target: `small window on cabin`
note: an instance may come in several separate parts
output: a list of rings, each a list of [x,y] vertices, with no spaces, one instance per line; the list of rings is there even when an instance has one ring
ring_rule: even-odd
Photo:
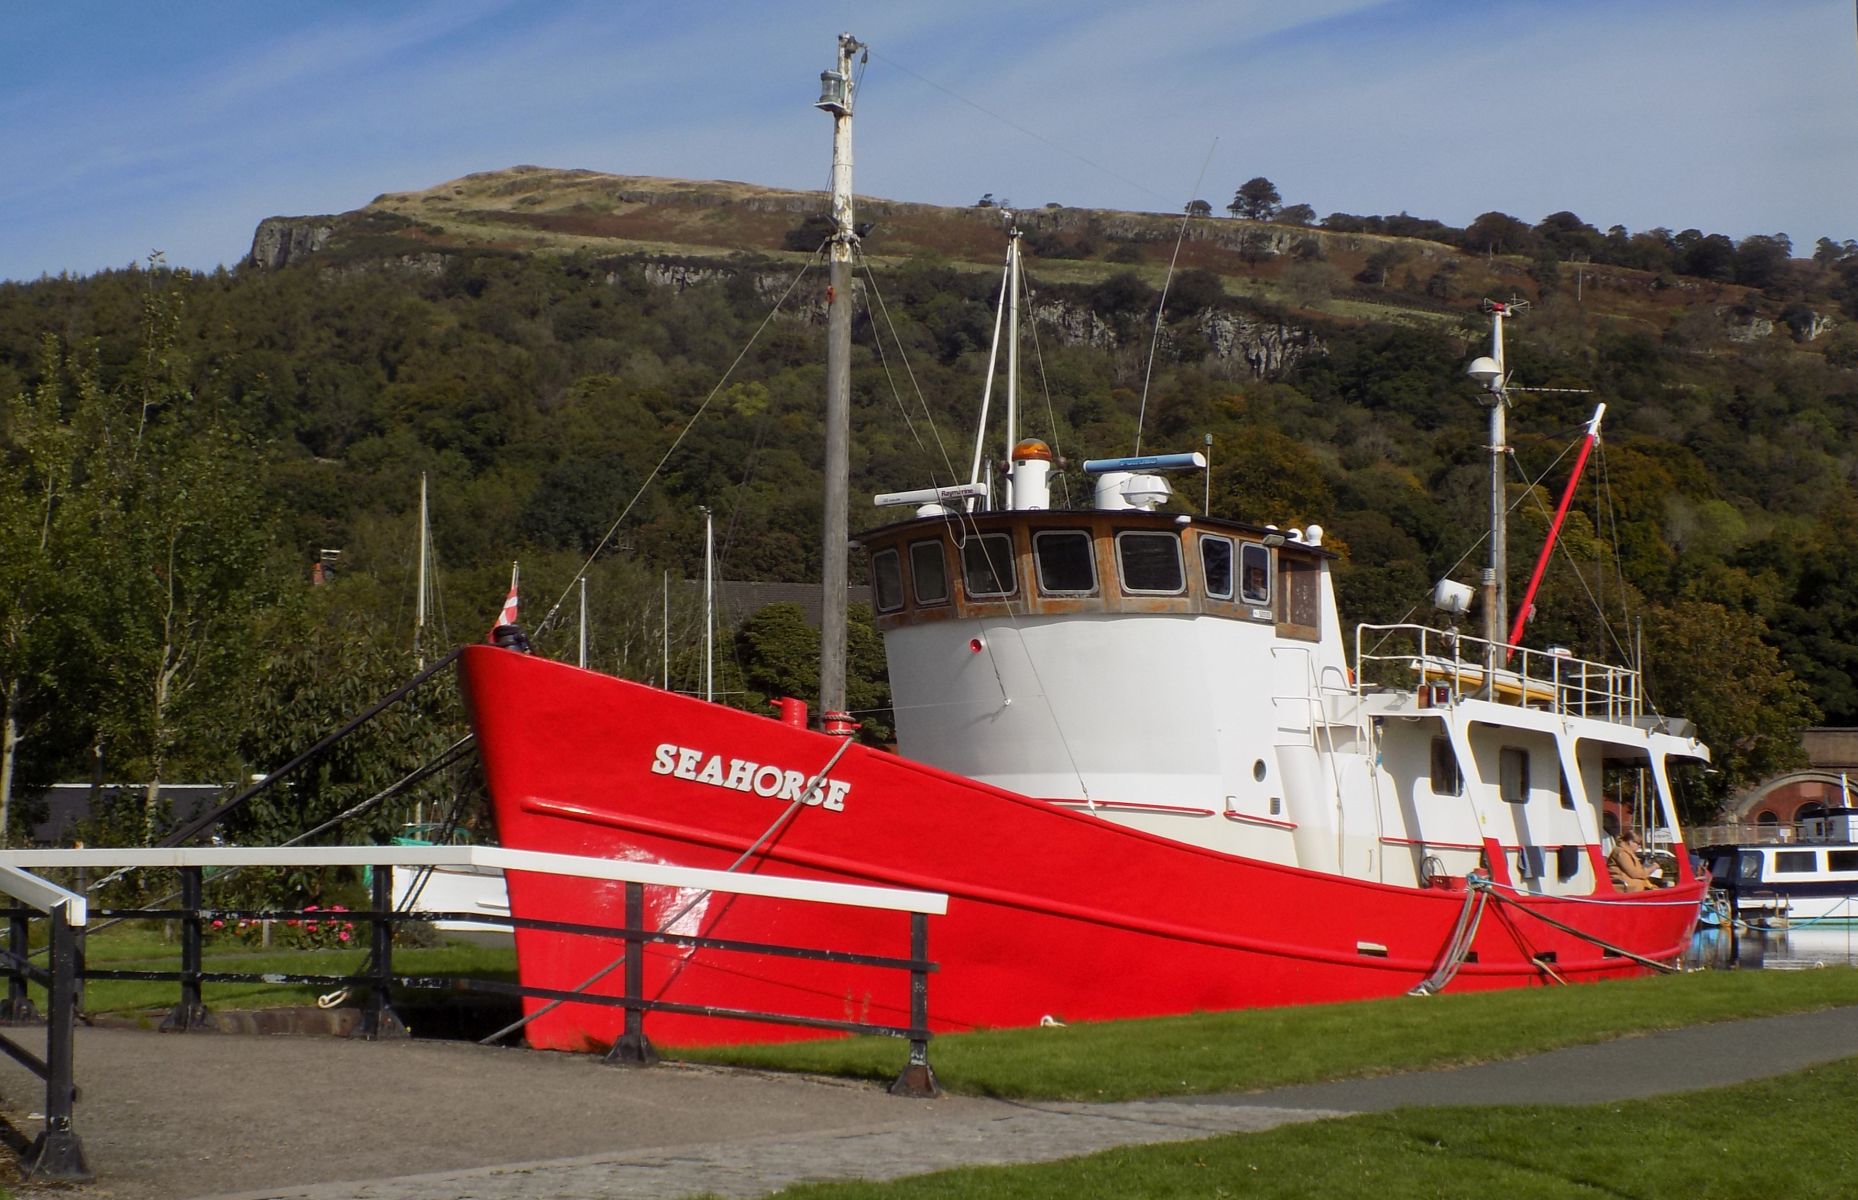
[[[1835,850],[1827,852],[1827,867],[1829,871],[1842,872],[1858,871],[1858,850]]]
[[[1559,798],[1561,807],[1571,811],[1576,807],[1572,788],[1564,770],[1558,770]]]
[[[1087,531],[1068,531],[1043,531],[1034,535],[1034,548],[1040,591],[1049,594],[1089,594],[1096,590],[1093,538]]]
[[[1009,534],[986,534],[969,538],[962,547],[962,560],[966,592],[972,598],[1012,595],[1016,588],[1012,543]]]
[[[1210,598],[1229,600],[1233,598],[1233,556],[1234,544],[1231,539],[1214,535],[1202,534],[1199,539],[1204,582],[1206,593]]]
[[[1444,796],[1457,796],[1463,794],[1463,779],[1454,750],[1448,738],[1437,737],[1432,740],[1431,751],[1431,787],[1434,794]]]
[[[1752,883],[1762,880],[1762,856],[1760,852],[1746,852],[1739,855],[1736,876],[1739,882]]]
[[[1241,597],[1244,603],[1260,606],[1268,606],[1271,602],[1270,549],[1262,545],[1251,543],[1241,547]]]
[[[878,612],[895,612],[903,607],[903,592],[900,569],[900,558],[896,549],[884,549],[874,553],[871,560],[873,581],[874,603]]]
[[[1499,782],[1501,799],[1509,803],[1517,804],[1526,803],[1529,797],[1530,783],[1529,758],[1527,750],[1516,747],[1501,747],[1499,755]]]
[[[1579,874],[1584,855],[1584,849],[1580,846],[1561,846],[1556,849],[1556,873],[1559,882],[1566,882],[1574,878]]]
[[[1278,620],[1289,632],[1311,639],[1320,638],[1320,605],[1319,601],[1320,567],[1316,561],[1286,554],[1278,554],[1278,584],[1280,591],[1278,601]]]
[[[945,604],[949,597],[949,584],[941,540],[912,542],[910,550],[913,590],[916,602],[923,605]]]
[[[1146,532],[1126,531],[1118,534],[1117,543],[1122,590],[1126,592],[1158,594],[1180,594],[1185,588],[1184,571],[1179,537],[1171,532]]]
[[[1789,873],[1811,873],[1817,868],[1817,851],[1781,851],[1774,854],[1774,870],[1776,874]]]
[[[1525,880],[1535,880],[1543,877],[1545,865],[1544,848],[1537,846],[1518,847],[1516,855],[1517,871],[1518,877]]]

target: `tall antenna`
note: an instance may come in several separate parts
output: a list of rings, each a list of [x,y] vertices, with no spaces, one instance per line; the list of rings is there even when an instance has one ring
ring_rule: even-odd
[[[1508,451],[1505,414],[1509,404],[1503,335],[1503,320],[1519,314],[1529,303],[1519,299],[1503,302],[1486,299],[1480,307],[1492,320],[1491,355],[1474,359],[1465,372],[1488,391],[1491,410],[1489,421],[1490,499],[1490,559],[1483,578],[1485,640],[1493,647],[1501,645],[1507,633],[1507,531],[1506,456]]]
[[[820,696],[823,725],[830,731],[845,720],[848,607],[850,345],[853,297],[851,260],[857,236],[853,220],[852,161],[852,57],[865,47],[847,32],[839,35],[836,68],[822,73],[820,98],[814,105],[834,118],[831,207],[835,228],[829,247],[827,390],[825,411]]]

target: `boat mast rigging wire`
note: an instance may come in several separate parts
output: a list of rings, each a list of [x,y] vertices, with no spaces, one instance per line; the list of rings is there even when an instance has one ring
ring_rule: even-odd
[[[1189,204],[1185,207],[1166,275],[1157,302],[1149,352],[1145,371],[1133,455],[1141,457],[1142,437],[1154,363],[1159,344],[1167,294],[1191,217],[1192,199],[1197,196],[1219,142],[1215,137],[1190,193]]]

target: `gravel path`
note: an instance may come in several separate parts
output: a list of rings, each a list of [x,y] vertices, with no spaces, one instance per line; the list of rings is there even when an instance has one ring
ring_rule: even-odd
[[[81,1094],[75,1126],[99,1183],[57,1192],[70,1200],[485,1200],[676,1198],[703,1192],[751,1198],[809,1178],[888,1178],[963,1165],[1048,1161],[1121,1145],[1191,1139],[1414,1103],[1582,1103],[1715,1086],[1858,1055],[1858,1007],[1818,1013],[1727,1023],[1547,1053],[1515,1062],[1194,1100],[1100,1105],[1014,1103],[966,1097],[924,1101],[890,1097],[876,1086],[675,1064],[640,1071],[608,1067],[593,1058],[428,1041],[363,1042],[292,1036],[162,1035],[127,1029],[81,1028],[76,1051]],[[0,1060],[0,1105],[15,1128],[32,1137],[43,1086],[12,1060]]]

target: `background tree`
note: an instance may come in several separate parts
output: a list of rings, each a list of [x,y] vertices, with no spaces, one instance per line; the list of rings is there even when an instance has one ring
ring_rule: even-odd
[[[1227,210],[1239,218],[1254,220],[1269,220],[1278,210],[1281,200],[1278,190],[1271,181],[1263,177],[1256,177],[1239,186]]]
[[[1186,207],[1186,215],[1193,217],[1210,217],[1212,213],[1212,207],[1209,201],[1201,199],[1195,199],[1190,201]]]

